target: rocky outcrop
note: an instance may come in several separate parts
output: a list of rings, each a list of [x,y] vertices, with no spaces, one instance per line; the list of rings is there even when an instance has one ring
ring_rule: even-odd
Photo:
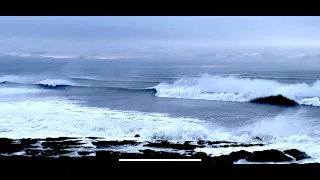
[[[250,102],[254,103],[265,104],[275,105],[284,106],[294,106],[299,105],[296,102],[281,95],[276,95],[278,96],[272,96],[257,98],[250,101]]]
[[[120,146],[129,145],[134,146],[139,144],[138,142],[134,141],[125,140],[123,141],[96,141],[91,143],[97,147],[97,148],[108,147]]]
[[[150,142],[143,146],[147,147],[164,148],[168,148],[180,150],[193,150],[198,147],[206,147],[203,145],[193,145],[188,142],[184,142],[183,144],[173,143],[171,143],[167,141],[158,141],[154,142]]]
[[[192,142],[188,141],[180,143],[174,143],[162,140],[150,142],[146,141],[141,142],[133,140],[119,141],[97,140],[103,138],[96,138],[92,137],[84,139],[70,138],[63,137],[61,138],[32,139],[23,139],[17,140],[5,138],[0,138],[0,159],[16,158],[20,157],[29,158],[49,158],[54,157],[74,159],[89,159],[109,161],[117,161],[121,158],[146,158],[159,159],[163,158],[168,159],[172,158],[174,159],[181,158],[185,159],[192,158],[199,158],[203,161],[210,162],[216,164],[232,164],[240,160],[245,160],[249,162],[263,163],[264,162],[286,162],[293,163],[296,161],[310,158],[307,154],[296,149],[290,149],[283,151],[275,150],[275,149],[251,152],[243,150],[237,151],[226,155],[214,156],[201,152],[195,151],[205,147],[218,148],[251,147],[252,146],[265,146],[262,143],[248,144],[224,141],[202,141]],[[127,146],[137,148],[137,151],[131,152],[122,152],[120,151],[122,147],[129,147]]]
[[[291,156],[297,160],[297,161],[310,158],[310,156],[309,156],[304,152],[302,152],[296,149],[292,149],[284,151],[284,153]]]

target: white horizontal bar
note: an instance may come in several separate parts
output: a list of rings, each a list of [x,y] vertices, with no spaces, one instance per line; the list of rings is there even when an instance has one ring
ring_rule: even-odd
[[[144,161],[181,161],[179,162],[184,161],[191,161],[195,162],[197,161],[201,161],[201,159],[119,159],[119,161],[141,161],[139,162]]]

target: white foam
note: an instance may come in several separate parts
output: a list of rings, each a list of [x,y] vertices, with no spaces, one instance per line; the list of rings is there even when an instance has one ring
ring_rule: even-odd
[[[76,136],[80,137],[87,136],[99,136],[118,139],[127,137],[131,138],[136,134],[140,134],[142,138],[150,139],[160,135],[166,137],[173,136],[174,131],[167,131],[166,126],[179,124],[179,127],[187,133],[191,131],[190,136],[177,131],[174,137],[178,139],[193,137],[192,131],[200,131],[201,127],[200,120],[185,118],[174,118],[164,114],[123,111],[111,110],[103,108],[96,108],[81,106],[77,103],[69,101],[48,99],[49,100],[10,102],[4,102],[0,103],[0,121],[1,127],[11,131],[7,132],[1,132],[1,136],[16,138],[29,137],[60,136]]]
[[[313,162],[320,162],[320,135],[318,131],[319,127],[316,123],[318,119],[311,119],[306,117],[306,112],[302,112],[281,114],[273,118],[254,119],[250,124],[235,128],[228,128],[215,125],[214,123],[192,118],[180,117],[172,117],[167,114],[157,113],[146,113],[142,112],[113,110],[104,108],[90,107],[82,106],[80,102],[70,101],[62,99],[52,99],[45,99],[4,102],[0,102],[0,126],[3,131],[0,132],[0,137],[17,138],[36,138],[66,136],[73,137],[84,137],[93,136],[119,140],[124,139],[135,139],[134,134],[139,134],[142,140],[161,139],[166,139],[175,141],[188,140],[196,140],[200,139],[213,141],[220,140],[254,143],[253,137],[258,136],[262,138],[267,145],[263,146],[249,147],[209,148],[200,148],[196,150],[212,154],[216,156],[224,154],[228,154],[234,151],[244,150],[253,152],[258,150],[273,149],[285,150],[294,148],[305,152],[312,157]]]
[[[38,89],[24,88],[10,88],[6,87],[4,88],[0,88],[0,96],[18,95],[23,95],[33,93],[37,93],[42,92],[42,91]]]
[[[320,106],[320,101],[318,97],[315,97],[311,98],[303,98],[303,99],[298,101],[299,104],[307,105],[316,106]]]
[[[6,76],[2,76],[0,79],[0,83],[4,82],[19,83],[30,83],[34,81],[35,81],[36,78],[29,76],[25,76],[9,75],[4,75]]]
[[[251,141],[253,136],[269,136],[275,138],[279,138],[305,135],[309,136],[318,134],[317,129],[315,125],[316,119],[309,119],[305,118],[302,112],[279,115],[273,118],[263,118],[252,120],[254,122],[245,126],[230,129],[216,125],[212,122],[192,118],[182,117],[172,117],[167,114],[157,113],[146,113],[142,112],[113,110],[102,108],[82,106],[79,102],[50,98],[52,99],[27,100],[16,102],[0,102],[0,125],[5,126],[13,132],[6,134],[9,136],[27,132],[23,130],[29,129],[30,131],[22,136],[33,136],[33,133],[43,132],[42,136],[51,133],[56,136],[67,136],[71,135],[80,136],[90,136],[117,137],[133,136],[138,133],[143,137],[151,139],[154,138],[162,138],[176,140],[195,140],[199,139],[210,140],[225,140],[245,142]]]
[[[302,135],[307,134],[313,132],[314,128],[313,123],[317,120],[315,119],[305,118],[306,112],[307,111],[301,110],[300,111],[294,112],[288,111],[287,113],[281,114],[275,117],[261,118],[254,120],[254,123],[246,126],[239,129],[238,130],[242,132],[250,132],[252,136],[266,135],[279,138],[277,137],[287,137],[295,135]]]
[[[290,112],[283,114],[281,114],[273,118],[264,118],[255,120],[254,122],[245,126],[233,129],[225,130],[227,129],[222,130],[224,131],[223,139],[225,140],[241,142],[250,142],[255,141],[252,137],[261,137],[266,145],[262,146],[244,147],[213,148],[199,148],[195,150],[198,151],[205,152],[214,156],[217,156],[229,154],[232,152],[243,150],[251,152],[272,149],[282,150],[295,149],[305,152],[313,158],[307,160],[299,161],[299,163],[316,162],[320,162],[320,135],[318,130],[320,126],[316,123],[319,119],[311,119],[306,117],[307,112],[299,111],[295,113]],[[240,161],[239,163],[245,163]],[[221,132],[220,136],[223,134]]]
[[[155,87],[157,90],[157,96],[160,97],[181,98],[194,99],[200,99],[222,101],[226,101],[247,102],[255,98],[268,96],[281,94],[301,104],[307,105],[320,106],[320,81],[316,81],[311,85],[303,83],[289,84],[284,84],[271,80],[267,80],[243,78],[232,76],[225,77],[221,76],[214,76],[206,74],[200,77],[184,78],[178,80],[171,84],[165,83],[161,83]]]

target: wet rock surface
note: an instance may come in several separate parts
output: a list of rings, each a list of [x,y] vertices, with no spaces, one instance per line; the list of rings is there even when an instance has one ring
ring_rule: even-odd
[[[79,146],[84,144],[86,143],[83,143],[78,140],[71,141],[69,140],[67,141],[50,141],[42,142],[41,144],[43,148],[59,149],[74,148],[79,148]]]
[[[177,144],[171,143],[167,141],[158,141],[154,143],[153,142],[149,142],[149,143],[143,146],[147,147],[164,148],[168,148],[180,150],[193,150],[198,147],[206,147],[203,145],[191,145],[190,142],[185,142],[182,144]]]
[[[271,96],[258,98],[251,100],[252,103],[267,104],[273,105],[286,106],[294,106],[299,105],[296,102],[281,95],[276,95],[278,96]]]
[[[125,140],[123,141],[99,141],[93,142],[91,143],[97,147],[97,148],[106,147],[120,146],[129,145],[134,146],[139,144],[140,143],[132,140]]]
[[[298,150],[294,149],[292,149],[284,151],[284,153],[291,156],[297,160],[297,161],[310,158],[311,157],[304,152],[302,152]]]
[[[118,159],[129,158],[142,159],[140,158],[161,159],[163,158],[168,159],[186,159],[190,158],[195,159],[199,159],[216,164],[232,164],[240,160],[245,160],[248,162],[262,163],[269,162],[283,162],[294,163],[297,161],[310,158],[307,154],[296,149],[290,149],[283,151],[273,149],[250,152],[243,150],[234,151],[226,155],[218,155],[208,154],[196,151],[206,147],[215,148],[230,148],[241,147],[264,146],[264,143],[256,143],[248,144],[224,141],[197,141],[193,142],[189,141],[177,143],[174,143],[163,140],[153,141],[152,142],[131,140],[117,141],[97,140],[103,138],[96,138],[92,137],[88,138],[72,138],[62,137],[60,138],[30,139],[16,139],[0,138],[0,158],[55,158],[84,159],[91,158],[97,160],[102,159],[106,161],[118,161]],[[126,151],[120,148],[137,148],[133,151]]]

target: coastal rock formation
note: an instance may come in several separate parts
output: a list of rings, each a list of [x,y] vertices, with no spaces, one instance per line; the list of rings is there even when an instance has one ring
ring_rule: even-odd
[[[284,106],[294,106],[299,105],[296,102],[281,95],[276,95],[278,96],[272,96],[257,98],[250,101],[250,102],[254,103],[265,104],[275,105]]]
[[[155,142],[150,142],[147,144],[143,146],[147,147],[164,148],[170,148],[180,150],[193,150],[198,147],[206,147],[203,145],[193,145],[188,142],[184,142],[183,144],[173,143],[171,143],[167,141],[157,141]]]
[[[195,158],[200,159],[203,161],[210,162],[216,164],[232,164],[240,160],[244,160],[248,162],[262,163],[267,162],[283,162],[294,163],[299,160],[310,158],[307,154],[296,149],[290,149],[283,151],[274,149],[250,152],[243,150],[232,152],[229,154],[217,156],[210,155],[203,152],[195,151],[205,147],[216,148],[250,147],[255,146],[265,146],[261,143],[256,143],[248,144],[224,141],[197,141],[193,142],[189,141],[177,143],[174,143],[163,140],[159,140],[150,142],[146,141],[141,142],[133,140],[115,141],[109,141],[102,138],[97,138],[93,137],[87,138],[73,138],[61,137],[59,138],[31,139],[16,139],[0,138],[0,159],[21,158],[23,159],[28,158],[51,158],[88,159],[110,161],[117,161],[121,158],[153,158],[157,159],[161,158],[172,159],[184,158],[182,159]],[[134,151],[127,152],[120,149],[127,147],[138,148]]]
[[[309,156],[304,152],[302,152],[296,149],[292,149],[284,151],[284,153],[291,156],[295,158],[296,161],[297,159],[297,161],[310,158],[310,156]]]

